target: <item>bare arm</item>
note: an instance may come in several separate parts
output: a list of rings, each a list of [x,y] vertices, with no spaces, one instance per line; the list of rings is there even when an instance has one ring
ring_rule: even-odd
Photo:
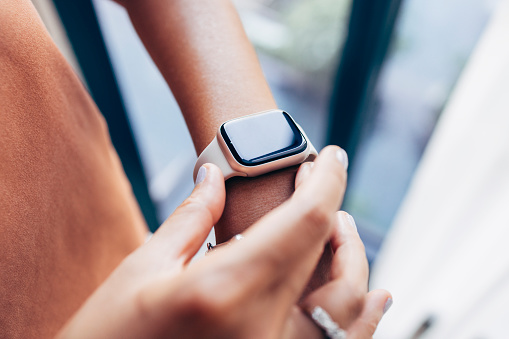
[[[198,154],[210,143],[221,123],[233,118],[277,107],[262,72],[254,50],[246,36],[234,7],[229,0],[173,0],[169,1],[153,0],[125,0],[121,2],[128,11],[132,21],[143,42],[171,88],[182,111]],[[241,232],[265,214],[286,200],[294,190],[295,167],[260,177],[250,179],[236,178],[227,181],[227,197],[225,211],[220,221],[216,226],[216,237],[218,242],[222,242]],[[328,268],[328,260],[323,268]]]
[[[199,154],[212,140],[220,124],[226,120],[263,110],[277,108],[268,86],[264,78],[254,50],[247,38],[233,5],[228,0],[173,0],[169,1],[153,0],[135,1],[124,0],[124,4],[138,33],[172,90],[178,102],[190,131],[196,149]]]

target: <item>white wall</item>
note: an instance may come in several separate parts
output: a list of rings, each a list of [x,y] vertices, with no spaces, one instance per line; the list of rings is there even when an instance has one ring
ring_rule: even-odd
[[[437,126],[406,198],[376,262],[372,277],[372,288],[388,288],[394,295],[394,305],[381,322],[376,338],[410,338],[429,316],[435,317],[434,325],[421,337],[426,338],[509,338],[509,321],[509,1],[501,1],[500,5],[482,37],[457,86]]]

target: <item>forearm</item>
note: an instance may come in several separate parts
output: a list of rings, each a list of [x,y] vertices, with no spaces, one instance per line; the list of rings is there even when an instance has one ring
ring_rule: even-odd
[[[182,111],[198,154],[212,141],[220,124],[229,119],[277,107],[264,77],[253,48],[245,34],[235,9],[229,0],[209,0],[205,1],[177,0],[166,1],[156,0],[134,1],[123,1],[136,29],[146,47],[168,83]],[[294,190],[295,168],[291,168],[255,178],[234,178],[227,181],[227,197],[225,210],[221,220],[216,226],[216,240],[222,242],[241,232],[269,211],[288,199]]]
[[[234,7],[228,0],[209,0],[205,1],[179,0],[164,1],[158,0],[145,0],[143,1],[124,1],[134,25],[143,42],[168,83],[182,111],[198,154],[208,145],[213,138],[220,124],[226,120],[268,109],[276,108],[275,102],[264,78],[255,53],[246,36]]]
[[[223,0],[193,1],[187,0],[157,1],[147,0],[145,1],[126,1],[125,5],[138,32],[149,52],[171,88],[182,111],[198,154],[212,141],[220,124],[229,119],[277,107],[262,72],[255,53],[245,34],[235,9],[229,1]],[[234,233],[241,231],[259,217],[288,198],[293,191],[294,169],[283,173],[248,180],[234,179],[228,181],[228,199],[223,221],[228,221],[224,227],[218,226],[218,240],[225,240]],[[241,209],[242,213],[235,213]]]

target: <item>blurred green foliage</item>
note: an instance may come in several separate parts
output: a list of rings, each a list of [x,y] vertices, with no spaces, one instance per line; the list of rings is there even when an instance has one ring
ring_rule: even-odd
[[[282,60],[286,63],[302,71],[314,73],[329,73],[337,65],[337,57],[343,44],[350,5],[350,0],[276,0],[272,1],[263,1],[264,5],[278,13],[278,21],[286,27],[289,39],[278,48],[268,48],[261,43],[258,47],[265,52]]]

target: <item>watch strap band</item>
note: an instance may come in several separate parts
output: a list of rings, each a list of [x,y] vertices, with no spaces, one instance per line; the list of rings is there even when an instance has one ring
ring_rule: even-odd
[[[317,151],[309,139],[307,135],[303,129],[300,125],[296,123],[301,132],[304,136],[308,144],[308,156],[305,161],[314,161],[314,159],[318,156],[318,152]]]
[[[196,178],[199,168],[206,163],[212,163],[220,168],[224,176],[225,180],[233,176],[238,175],[231,167],[228,162],[222,151],[216,136],[208,146],[204,150],[199,157],[194,168],[193,176],[193,180],[196,181]]]
[[[318,155],[318,154],[315,148],[311,145],[310,144],[310,148],[308,156],[305,160],[305,162],[310,161],[308,162],[313,162]]]

